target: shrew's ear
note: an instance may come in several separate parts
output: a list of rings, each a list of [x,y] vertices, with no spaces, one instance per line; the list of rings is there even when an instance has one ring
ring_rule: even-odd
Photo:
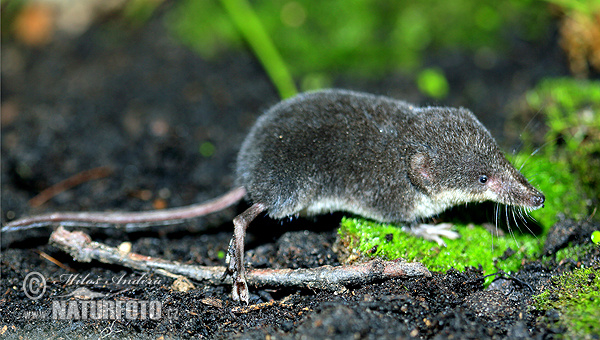
[[[422,191],[429,192],[430,189],[434,180],[435,173],[434,169],[433,158],[426,152],[416,152],[409,157],[409,162],[408,167],[409,169],[408,174],[409,178],[413,185],[414,185]]]

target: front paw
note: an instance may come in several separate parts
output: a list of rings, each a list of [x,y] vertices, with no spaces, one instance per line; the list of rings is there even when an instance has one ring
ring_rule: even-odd
[[[414,235],[424,238],[424,239],[436,242],[440,246],[446,247],[446,243],[442,239],[441,237],[445,237],[449,239],[456,239],[460,237],[460,236],[457,232],[450,230],[454,225],[451,223],[440,223],[435,225],[427,224],[422,224],[416,225],[411,227],[408,231]]]

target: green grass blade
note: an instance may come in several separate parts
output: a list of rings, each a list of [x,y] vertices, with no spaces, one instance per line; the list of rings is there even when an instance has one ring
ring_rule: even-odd
[[[287,67],[263,26],[260,20],[255,13],[247,0],[221,0],[224,7],[262,64],[273,83],[278,90],[281,98],[287,98],[295,95],[297,90],[290,73]]]

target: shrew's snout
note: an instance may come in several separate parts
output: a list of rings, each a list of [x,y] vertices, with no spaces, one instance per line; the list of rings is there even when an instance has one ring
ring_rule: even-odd
[[[541,192],[535,188],[528,182],[524,181],[510,190],[508,195],[512,195],[512,201],[514,205],[518,205],[523,206],[530,207],[534,209],[543,208],[545,200],[545,195]]]
[[[511,169],[513,170],[510,175],[498,180],[493,179],[488,182],[489,188],[500,197],[499,201],[508,205],[527,207],[537,209],[544,206],[545,198],[544,194],[529,183],[526,178],[515,169]]]

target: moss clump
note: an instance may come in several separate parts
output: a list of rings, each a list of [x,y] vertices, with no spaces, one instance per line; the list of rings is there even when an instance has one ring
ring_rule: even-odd
[[[590,207],[598,205],[600,186],[600,81],[578,80],[569,78],[545,79],[534,89],[528,92],[526,96],[527,102],[531,112],[540,113],[545,120],[545,133],[542,141],[535,140],[534,134],[526,130],[522,138],[531,145],[543,143],[539,150],[540,155],[549,159],[555,164],[561,166],[560,171],[566,171],[573,174],[582,185],[573,188],[587,197],[582,196],[580,200],[591,199]]]
[[[544,231],[546,231],[557,222],[560,213],[575,219],[580,219],[588,215],[589,209],[589,202],[582,195],[583,190],[581,181],[573,172],[571,166],[565,161],[558,158],[540,154],[530,155],[523,152],[513,157],[509,156],[513,164],[524,164],[524,174],[536,188],[540,190],[545,194],[546,200],[543,208],[531,212],[531,216],[538,222]]]
[[[598,306],[600,299],[600,268],[579,268],[572,272],[552,278],[550,288],[533,298],[533,308],[539,311],[544,311],[555,310],[559,312],[559,319],[555,325],[566,329],[566,333],[563,334],[564,338],[592,338],[600,333],[600,309]]]
[[[595,245],[590,243],[584,244],[566,247],[557,251],[555,257],[555,261],[559,263],[566,260],[577,261],[582,258],[586,254],[590,252]]]
[[[461,225],[457,226],[462,238],[455,240],[444,239],[448,247],[439,247],[437,243],[413,236],[402,231],[400,227],[388,224],[383,224],[360,218],[344,218],[338,233],[341,239],[351,248],[367,256],[378,256],[391,260],[403,258],[409,261],[417,261],[422,263],[429,269],[435,271],[445,271],[451,268],[462,270],[469,266],[481,266],[485,274],[490,274],[499,270],[510,272],[518,270],[524,258],[540,253],[542,245],[540,240],[531,235],[520,234],[504,237],[493,237],[485,228]]]
[[[531,215],[535,218],[547,229],[555,223],[559,213],[575,219],[588,218],[599,204],[600,180],[600,82],[568,78],[544,79],[525,95],[524,108],[519,111],[507,125],[506,133],[509,138],[514,140],[518,132],[523,145],[528,146],[515,156],[507,155],[518,168],[523,167],[526,177],[546,195],[545,208],[534,211]]]

